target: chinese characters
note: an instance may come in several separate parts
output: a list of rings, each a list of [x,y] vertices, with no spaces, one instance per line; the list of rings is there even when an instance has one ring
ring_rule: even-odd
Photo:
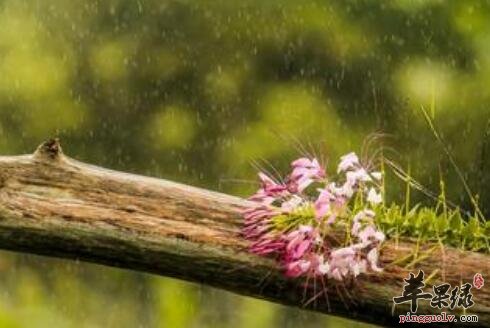
[[[411,312],[416,313],[418,306],[418,299],[430,300],[430,306],[434,308],[448,308],[452,310],[456,307],[462,307],[465,309],[472,307],[474,305],[473,296],[471,292],[472,285],[468,283],[452,288],[450,284],[444,283],[433,287],[433,293],[426,293],[422,290],[425,286],[424,279],[424,271],[420,270],[419,271],[416,277],[413,273],[409,273],[409,277],[404,280],[406,284],[404,285],[402,294],[401,296],[393,297],[393,303],[398,304],[409,302],[411,303]],[[479,281],[484,279],[480,276],[476,279]]]

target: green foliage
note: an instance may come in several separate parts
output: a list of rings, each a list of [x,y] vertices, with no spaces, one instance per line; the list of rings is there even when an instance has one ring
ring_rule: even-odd
[[[482,221],[477,215],[473,215],[468,218],[462,215],[459,208],[442,212],[432,207],[424,207],[417,205],[406,211],[403,206],[392,204],[391,206],[378,208],[376,218],[377,223],[389,238],[396,239],[401,237],[405,237],[415,239],[421,242],[428,242],[441,243],[450,246],[471,251],[490,252],[489,235],[490,237],[490,226],[489,222]]]
[[[273,218],[272,222],[275,230],[282,232],[287,232],[301,225],[311,225],[315,226],[317,222],[314,217],[314,208],[311,206],[305,206],[300,209],[294,212],[286,215],[279,215]]]

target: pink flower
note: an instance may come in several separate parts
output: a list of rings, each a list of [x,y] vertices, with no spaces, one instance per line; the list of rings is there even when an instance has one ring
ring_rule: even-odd
[[[308,176],[316,179],[320,179],[325,177],[325,171],[321,166],[316,158],[311,160],[307,158],[301,158],[290,163],[293,168],[293,171],[291,175],[294,180],[300,176]]]
[[[262,185],[260,189],[253,195],[249,198],[250,200],[260,202],[264,204],[270,205],[276,200],[287,196],[289,193],[287,186],[276,182],[265,174],[260,171],[259,176]]]
[[[280,214],[278,210],[273,207],[266,205],[261,205],[249,208],[243,211],[242,214],[245,220],[245,226],[248,226],[266,221],[266,219],[271,218]]]
[[[259,177],[262,183],[262,188],[265,192],[273,194],[280,194],[284,193],[287,189],[285,185],[277,183],[272,179],[265,174],[261,172],[260,171],[259,176]]]
[[[291,262],[290,262],[286,264],[286,271],[285,275],[293,278],[298,277],[304,274],[310,269],[311,265],[310,261],[304,260],[299,260]]]
[[[276,197],[273,197],[262,189],[259,189],[256,193],[248,198],[249,200],[261,203],[267,205],[271,205],[276,199]]]
[[[287,277],[326,277],[341,281],[346,279],[355,277],[370,270],[378,272],[382,269],[378,267],[379,246],[386,236],[377,229],[374,219],[376,213],[368,208],[382,202],[382,197],[372,180],[380,180],[383,175],[379,172],[368,173],[359,163],[359,159],[354,152],[341,157],[338,172],[345,172],[345,181],[341,184],[335,181],[327,182],[325,171],[316,159],[301,158],[291,163],[292,169],[286,183],[278,182],[260,171],[261,188],[249,199],[257,201],[243,212],[244,224],[242,231],[245,238],[251,242],[249,248],[252,253],[265,256],[273,256],[283,264]],[[353,208],[350,199],[354,196],[362,198],[365,208],[357,211],[349,228],[356,241],[342,247],[330,249],[325,235],[330,229],[322,229],[338,220],[346,224]],[[315,181],[323,184],[322,188],[317,189],[318,193],[316,198],[310,198],[309,194],[302,192]],[[282,220],[278,215],[285,216],[291,215],[291,220],[284,221],[287,225],[276,224]],[[314,211],[312,218],[308,217],[312,207]]]
[[[275,236],[264,235],[264,236],[249,247],[250,252],[259,255],[267,255],[273,253],[281,253],[285,246],[285,242],[280,239],[275,238]]]
[[[334,259],[346,258],[354,256],[356,253],[356,252],[355,248],[351,247],[344,247],[335,250],[331,252],[331,257]]]
[[[286,256],[285,254],[286,261],[295,260],[301,258],[311,247],[316,241],[318,235],[318,231],[312,227],[307,225],[301,225],[298,229],[293,231],[288,234],[285,238],[288,242],[286,246]]]
[[[359,165],[359,160],[357,156],[354,152],[351,152],[341,157],[341,160],[338,166],[337,173],[344,172],[350,169],[354,168]]]
[[[315,216],[317,220],[318,220],[324,217],[329,213],[330,213],[330,202],[323,201],[317,200],[315,203]]]
[[[325,261],[324,256],[321,252],[320,254],[315,253],[311,253],[307,255],[307,257],[311,264],[309,271],[312,275],[317,276],[322,276],[327,275],[330,269],[329,263]]]
[[[255,254],[264,255],[279,251],[284,248],[285,244],[280,238],[278,239],[274,233],[270,233],[273,227],[270,223],[271,218],[280,214],[280,211],[273,207],[265,205],[261,205],[249,208],[244,211],[243,214],[245,220],[245,224],[242,229],[242,233],[245,238],[253,242],[250,246],[250,251]]]
[[[318,220],[324,217],[329,213],[330,213],[330,203],[336,200],[335,196],[331,193],[329,189],[325,188],[320,190],[320,193],[317,199],[314,204],[315,212],[315,216]]]
[[[293,186],[293,189],[297,190],[297,192],[301,192],[309,186],[312,182],[323,179],[325,176],[325,171],[321,166],[316,158],[311,160],[307,158],[301,158],[295,161],[290,165],[294,168],[290,176],[290,182]]]
[[[383,233],[377,230],[372,226],[374,225],[369,225],[361,231],[359,233],[358,237],[364,245],[365,244],[369,244],[373,242],[380,242],[384,241],[385,237]]]
[[[311,252],[304,255],[301,259],[289,262],[286,263],[286,275],[290,277],[297,277],[302,275],[323,276],[327,275],[330,271],[330,267],[329,263],[324,260],[323,254],[318,254]]]
[[[330,256],[330,277],[331,277],[337,280],[342,280],[350,275],[354,277],[358,276],[359,274],[367,272],[367,264],[365,260],[361,258],[360,251],[361,246],[363,245],[357,244],[346,247],[338,249],[332,252]]]

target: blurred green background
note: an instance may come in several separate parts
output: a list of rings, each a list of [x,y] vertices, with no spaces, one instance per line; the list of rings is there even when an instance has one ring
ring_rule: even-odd
[[[365,137],[374,132],[386,132],[387,155],[405,167],[410,162],[413,176],[437,193],[440,174],[447,183],[449,199],[470,209],[463,187],[420,114],[420,106],[428,108],[487,217],[490,212],[489,134],[490,104],[490,6],[487,1],[446,1],[428,0],[359,1],[159,0],[31,0],[0,0],[0,154],[29,153],[46,138],[59,135],[66,153],[78,159],[110,168],[170,179],[237,195],[247,196],[254,188],[255,170],[251,161],[271,162],[284,173],[290,160],[298,156],[297,142],[336,162],[338,156],[351,150],[359,151]],[[87,264],[2,252],[0,256],[0,327],[356,327],[353,322],[267,303],[201,286],[148,275]],[[397,201],[402,185],[393,180],[388,191],[390,198]],[[427,201],[422,195],[414,194],[414,201]]]

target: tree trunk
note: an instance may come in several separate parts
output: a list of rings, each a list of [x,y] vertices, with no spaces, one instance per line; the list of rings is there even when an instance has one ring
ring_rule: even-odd
[[[84,164],[64,156],[56,139],[45,143],[32,155],[0,157],[0,247],[5,249],[66,258],[77,259],[184,279],[275,302],[382,325],[392,325],[399,322],[398,314],[407,314],[408,306],[393,306],[392,298],[402,294],[403,279],[411,272],[417,273],[419,268],[424,270],[427,278],[431,276],[425,291],[429,291],[430,286],[446,281],[455,286],[465,282],[471,282],[474,274],[479,271],[485,278],[489,277],[490,255],[468,252],[431,245],[421,245],[418,257],[406,257],[414,253],[415,245],[408,240],[396,243],[387,241],[381,251],[381,265],[384,269],[383,273],[362,275],[353,282],[340,284],[328,281],[327,286],[328,303],[323,296],[306,305],[303,282],[284,278],[279,266],[272,260],[247,253],[247,243],[240,235],[241,218],[240,211],[250,203],[243,199],[163,180],[118,172]],[[490,327],[490,295],[488,285],[480,289],[472,288],[475,305],[466,312],[479,315],[479,323],[473,326]],[[441,313],[431,308],[428,301],[419,301],[419,313]],[[305,294],[313,296],[314,292],[310,287]]]

